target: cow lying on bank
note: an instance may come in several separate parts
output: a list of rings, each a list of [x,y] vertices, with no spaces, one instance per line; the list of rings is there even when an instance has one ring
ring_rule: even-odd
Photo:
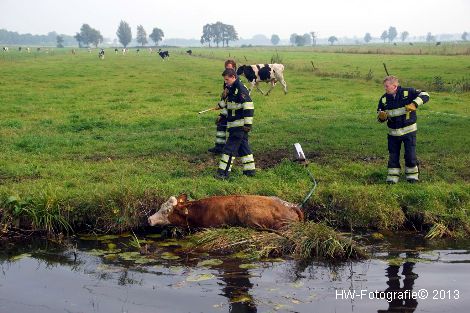
[[[284,65],[280,64],[259,64],[255,65],[244,65],[240,66],[237,70],[237,76],[244,75],[248,81],[252,85],[249,91],[250,95],[254,87],[264,95],[268,95],[275,85],[278,80],[281,83],[284,89],[284,93],[287,94],[287,85],[283,77]],[[259,82],[271,83],[271,87],[266,94],[258,87]]]
[[[163,60],[165,60],[165,58],[169,58],[169,52],[167,51],[162,51],[160,48],[158,52],[158,53]]]
[[[162,204],[160,210],[148,218],[148,222],[151,226],[160,225],[172,225],[185,227],[200,228],[227,226],[243,226],[255,228],[270,229],[279,229],[288,225],[289,223],[303,220],[303,214],[297,205],[282,200],[276,197],[271,197],[252,195],[216,196],[194,201],[188,201],[187,196],[183,194],[177,198],[173,196],[166,202]]]

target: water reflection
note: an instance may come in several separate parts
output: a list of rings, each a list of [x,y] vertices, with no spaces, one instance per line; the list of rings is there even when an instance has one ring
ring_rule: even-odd
[[[219,276],[225,285],[222,289],[222,295],[228,299],[229,303],[229,313],[256,313],[257,311],[255,300],[249,291],[254,287],[250,279],[251,276],[248,270],[240,268],[241,262],[235,261],[224,265],[223,267],[219,267]]]
[[[401,265],[389,265],[386,269],[386,276],[388,279],[386,283],[388,287],[384,292],[390,297],[391,301],[387,301],[389,306],[387,310],[378,310],[378,313],[390,312],[391,313],[411,313],[416,310],[418,303],[411,295],[413,291],[413,287],[418,276],[413,270],[416,262],[406,261],[402,265],[403,267],[401,276],[399,274]],[[406,257],[415,259],[419,257],[419,253],[406,253]],[[399,280],[403,277],[403,287],[401,287],[401,281]],[[392,256],[398,257],[398,254],[392,254]]]

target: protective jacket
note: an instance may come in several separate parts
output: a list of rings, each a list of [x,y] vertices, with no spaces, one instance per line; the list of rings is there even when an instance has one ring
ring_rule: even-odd
[[[427,92],[412,88],[404,88],[399,85],[395,96],[387,94],[385,94],[380,98],[378,106],[378,111],[386,111],[388,116],[387,124],[389,128],[389,135],[394,136],[401,136],[416,131],[417,127],[416,123],[417,119],[416,111],[407,111],[405,106],[413,102],[417,108],[429,100],[429,95]]]
[[[227,127],[229,132],[238,131],[243,131],[243,126],[247,127],[251,129],[253,121],[254,111],[254,105],[250,97],[247,89],[238,78],[231,86],[226,86],[227,91],[226,102],[219,102],[219,107],[222,109],[221,114],[227,116]]]

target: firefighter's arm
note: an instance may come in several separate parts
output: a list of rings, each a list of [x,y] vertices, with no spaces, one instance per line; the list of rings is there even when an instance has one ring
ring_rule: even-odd
[[[417,89],[419,90],[412,89],[411,92],[413,100],[412,101],[409,105],[406,105],[407,112],[408,111],[414,111],[421,105],[429,101],[429,95],[427,92]]]

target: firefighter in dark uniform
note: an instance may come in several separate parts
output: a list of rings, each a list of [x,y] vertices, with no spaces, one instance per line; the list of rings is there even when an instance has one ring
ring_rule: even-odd
[[[216,177],[220,179],[228,179],[235,157],[240,157],[243,164],[243,174],[249,176],[255,176],[255,167],[254,158],[248,142],[248,133],[251,132],[254,113],[254,105],[250,97],[247,89],[240,81],[237,77],[234,69],[226,69],[222,74],[228,91],[226,99],[226,102],[219,102],[219,106],[222,110],[222,114],[226,116],[227,120],[227,127],[229,136],[223,150]]]
[[[221,154],[225,145],[226,141],[227,121],[225,115],[221,114],[216,118],[216,131],[215,146],[207,150],[209,152],[217,154]],[[225,69],[234,69],[236,72],[236,62],[230,59],[225,61]],[[223,91],[221,95],[221,101],[225,102],[228,94],[228,90],[224,81],[223,87]]]
[[[394,184],[398,182],[401,170],[400,163],[400,154],[401,144],[403,143],[405,151],[405,173],[407,181],[411,183],[419,182],[419,172],[416,155],[416,144],[417,120],[416,109],[421,105],[429,101],[429,93],[412,88],[405,88],[400,86],[397,78],[393,76],[387,76],[383,82],[386,93],[380,98],[378,106],[378,121],[382,123],[386,121],[389,129],[388,136],[388,146],[389,154],[387,183]]]

